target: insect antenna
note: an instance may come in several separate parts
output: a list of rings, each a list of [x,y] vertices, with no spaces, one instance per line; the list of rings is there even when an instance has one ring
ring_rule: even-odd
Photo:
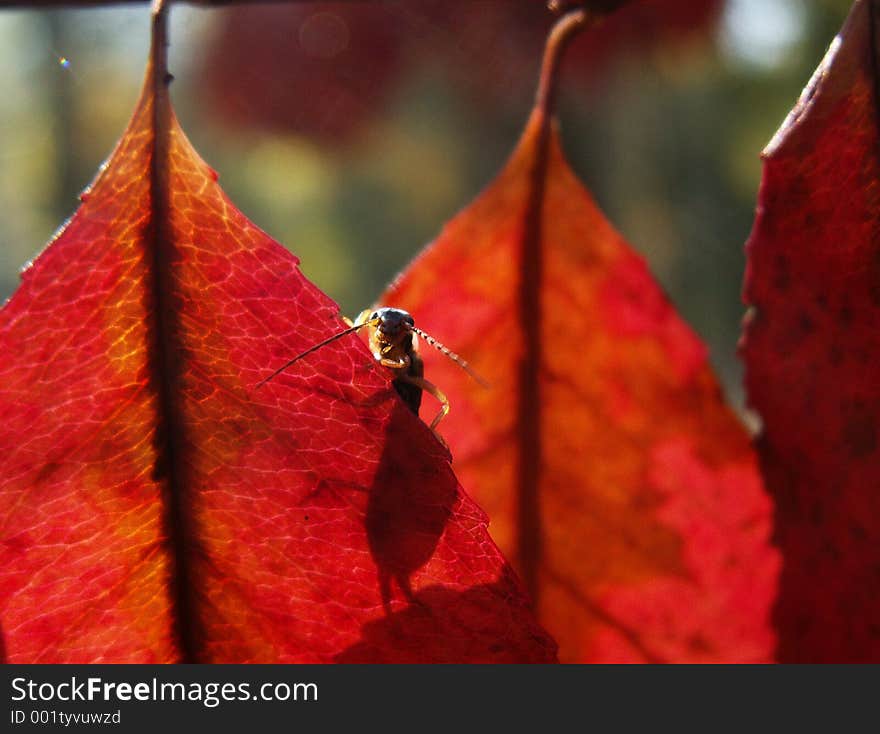
[[[475,372],[465,360],[428,334],[419,328],[411,325],[411,330],[447,357],[457,364],[485,389],[489,387],[488,382]]]
[[[362,323],[354,325],[316,344],[299,354],[277,369],[267,377],[259,381],[255,387],[258,388],[268,382],[291,366],[296,362],[317,350],[348,334],[355,332],[369,325],[377,323],[378,319],[366,321]]]

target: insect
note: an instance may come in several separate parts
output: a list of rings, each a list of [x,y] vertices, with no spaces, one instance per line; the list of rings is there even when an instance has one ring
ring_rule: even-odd
[[[345,335],[367,328],[370,349],[377,362],[393,371],[394,377],[392,383],[398,394],[413,412],[418,415],[423,393],[428,391],[441,405],[440,410],[431,423],[429,428],[445,443],[435,430],[440,421],[447,415],[450,409],[449,400],[439,388],[424,377],[424,363],[418,352],[418,337],[437,349],[461,367],[482,386],[487,387],[487,383],[471,369],[466,361],[415,325],[413,317],[405,310],[389,307],[383,307],[373,310],[364,310],[353,323],[346,318],[349,327],[300,353],[258,383],[257,388],[266,383],[301,359]]]

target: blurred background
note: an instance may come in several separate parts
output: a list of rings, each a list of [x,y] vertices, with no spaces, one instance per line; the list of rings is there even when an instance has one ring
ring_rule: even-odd
[[[524,125],[533,97],[543,39],[554,18],[539,0],[399,0],[395,2],[318,2],[202,8],[176,6],[171,21],[172,98],[184,128],[204,159],[219,172],[221,185],[245,215],[301,257],[303,271],[351,315],[370,305],[396,273],[498,173]],[[704,339],[734,407],[742,408],[741,368],[736,357],[745,241],[750,231],[761,171],[759,154],[790,109],[846,16],[850,0],[636,0],[598,29],[577,38],[570,49],[560,87],[559,114],[564,144],[572,166],[618,229],[647,260],[682,314]],[[139,92],[148,46],[148,3],[83,9],[0,9],[0,301],[13,294],[21,270],[76,208],[78,194],[91,180],[124,129]]]

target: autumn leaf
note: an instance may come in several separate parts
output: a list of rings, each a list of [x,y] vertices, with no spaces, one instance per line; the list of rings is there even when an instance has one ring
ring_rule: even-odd
[[[299,273],[295,259],[237,211],[216,185],[216,177],[191,147],[170,110],[165,63],[165,10],[158,10],[145,87],[128,129],[75,215],[24,274],[22,285],[0,313],[0,610],[6,655],[10,662],[330,662],[335,660],[432,662],[551,662],[554,644],[535,622],[519,583],[486,533],[486,516],[462,493],[442,445],[396,396],[387,376],[356,337],[339,340],[257,390],[256,383],[292,355],[341,328],[335,305]]]
[[[469,94],[479,110],[494,110],[529,93],[531,60],[538,53],[553,19],[546,0],[421,0],[417,2],[337,2],[246,5],[225,10],[209,42],[200,68],[206,102],[226,124],[304,134],[325,144],[337,146],[355,138],[375,116],[387,110],[401,79],[410,71],[445,60],[442,69],[456,89]],[[607,21],[571,58],[572,80],[589,80],[601,74],[609,61],[622,53],[640,54],[663,44],[706,33],[720,14],[723,0],[555,0],[556,6],[583,5],[598,13],[611,13]]]
[[[769,618],[780,560],[769,542],[772,516],[746,432],[722,400],[719,387],[706,362],[706,350],[674,311],[640,258],[611,227],[565,162],[552,116],[553,86],[564,43],[584,21],[583,13],[565,16],[550,37],[537,103],[517,148],[498,177],[478,199],[456,217],[383,295],[383,303],[412,311],[418,325],[462,355],[492,386],[487,391],[440,353],[423,346],[427,376],[450,396],[453,410],[440,427],[453,452],[457,474],[490,517],[490,532],[530,587],[540,620],[559,642],[561,661],[604,662],[656,662],[765,661],[773,658],[774,637]]]
[[[399,16],[387,3],[326,2],[302,4],[246,5],[225,10],[202,61],[205,98],[223,122],[244,127],[296,131],[336,145],[353,137],[360,122],[387,103],[389,89],[402,70],[403,54]]]
[[[859,0],[803,95],[766,150],[757,218],[748,246],[745,298],[752,307],[743,342],[748,398],[764,422],[759,447],[767,484],[777,503],[776,538],[785,560],[774,618],[780,634],[779,659],[790,662],[880,662],[880,596],[877,591],[880,554],[878,417],[880,413],[880,248],[880,220],[877,85],[877,3]]]

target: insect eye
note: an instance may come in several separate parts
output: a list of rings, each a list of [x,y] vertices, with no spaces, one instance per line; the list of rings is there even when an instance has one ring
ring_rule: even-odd
[[[408,315],[409,316],[404,317],[403,321],[411,326],[415,325],[414,324],[414,319],[413,317]]]

